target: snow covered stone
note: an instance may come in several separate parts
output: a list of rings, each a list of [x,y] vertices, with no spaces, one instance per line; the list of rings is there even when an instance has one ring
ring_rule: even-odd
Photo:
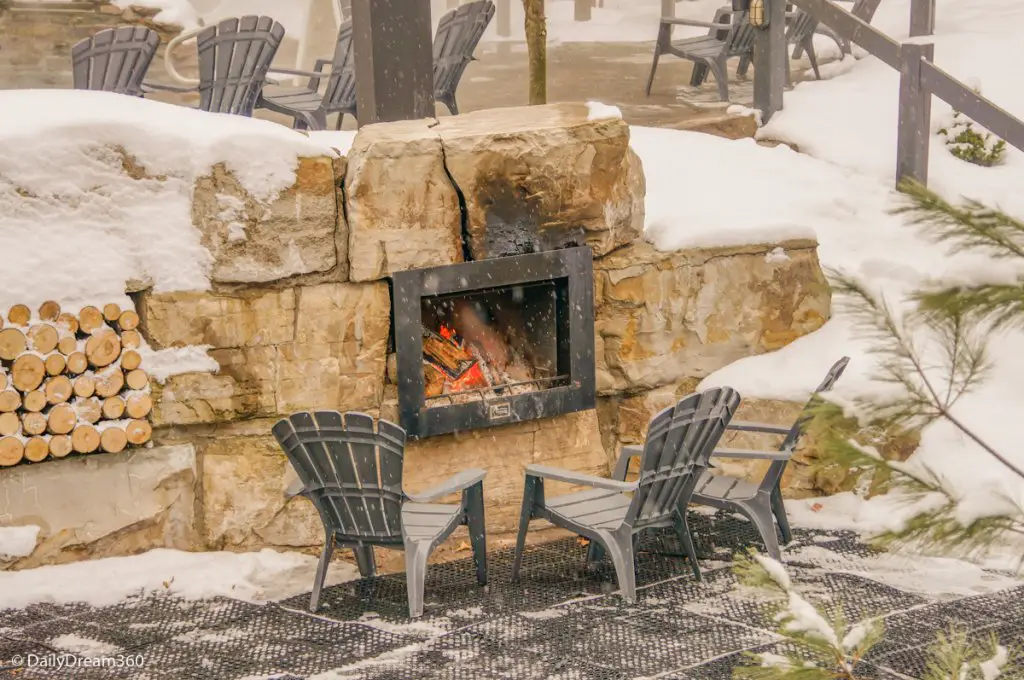
[[[629,147],[630,128],[620,117],[591,118],[587,104],[555,104],[544,106],[491,109],[440,119],[436,129],[443,143],[445,166],[464,199],[469,249],[474,259],[555,249],[571,244],[591,246],[598,257],[635,240],[643,231],[645,182],[641,161]]]
[[[661,252],[643,241],[595,261],[597,382],[599,394],[612,394],[653,388],[702,377],[742,357],[776,350],[822,326],[830,315],[830,291],[818,261],[815,242],[811,240],[795,240],[780,244],[788,259],[765,257],[777,247],[771,244]]]
[[[347,277],[347,245],[348,233],[343,212],[337,209],[335,162],[344,162],[327,157],[299,158],[294,183],[269,201],[260,200],[250,194],[233,174],[221,164],[216,165],[209,175],[199,178],[195,184],[192,205],[193,222],[202,234],[201,240],[212,256],[211,280],[226,283],[248,283],[267,282],[302,274],[329,271],[340,263],[342,267],[338,275],[342,280]]]
[[[441,143],[433,119],[369,125],[361,129],[353,141],[345,174],[344,191],[349,230],[349,276],[352,281],[368,281],[380,279],[397,271],[462,262],[461,228],[462,220],[458,195],[447,174]]]
[[[72,457],[56,463],[16,466],[0,477],[0,516],[13,525],[33,524],[39,526],[38,544],[32,554],[13,563],[16,569],[81,559],[130,554],[156,545],[187,550],[197,548],[194,517],[196,458],[192,445],[178,445],[96,456]]]

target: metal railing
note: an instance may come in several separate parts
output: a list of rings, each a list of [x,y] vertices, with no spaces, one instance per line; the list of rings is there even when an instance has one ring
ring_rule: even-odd
[[[907,176],[927,184],[929,148],[931,137],[931,96],[937,96],[953,108],[1018,149],[1024,151],[1024,122],[973,90],[934,64],[934,44],[918,42],[899,43],[829,0],[789,0],[795,5],[831,28],[840,36],[859,46],[900,73],[900,84],[896,175],[897,183]],[[783,107],[770,105],[774,102],[781,103],[783,82],[770,74],[761,74],[762,87],[755,86],[755,108],[760,108],[765,119]],[[934,25],[934,2],[930,0],[915,0],[912,4],[911,35],[931,35]],[[785,40],[761,39],[756,49],[786,53]],[[779,61],[773,53],[755,60],[755,64]]]

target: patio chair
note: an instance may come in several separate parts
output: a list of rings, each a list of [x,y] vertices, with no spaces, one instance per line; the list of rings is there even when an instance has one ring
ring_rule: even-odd
[[[747,11],[733,13],[731,23],[703,22],[688,19],[663,17],[660,22],[659,32],[646,91],[649,97],[661,54],[671,54],[707,67],[715,78],[721,101],[728,101],[729,96],[727,62],[731,57],[741,57],[751,53],[756,29],[750,25]],[[701,36],[672,41],[671,32],[674,25],[704,27],[716,32],[720,30],[727,31],[724,41],[717,35]]]
[[[607,552],[612,560],[620,590],[627,602],[635,602],[635,537],[645,530],[664,527],[674,528],[689,558],[695,577],[701,578],[696,553],[686,520],[685,509],[701,472],[708,466],[710,456],[739,404],[740,396],[730,388],[724,387],[690,395],[652,417],[644,447],[628,447],[617,465],[614,480],[541,465],[528,465],[516,551],[512,569],[512,580],[518,579],[529,522],[534,519],[543,519],[590,539],[592,548],[588,553],[588,562]],[[589,487],[585,490],[549,497],[544,492],[545,479]],[[624,481],[629,459],[635,455],[641,456],[639,480],[635,482]]]
[[[800,49],[801,54],[806,51],[817,80],[821,80],[821,76],[816,52],[813,43],[813,36],[819,25],[819,21],[811,14],[799,9],[787,12],[786,23],[786,44],[796,44]],[[737,76],[745,76],[752,59],[752,55],[744,55],[741,59],[737,69]],[[790,62],[787,58],[786,63],[787,83],[791,83],[791,67]]]
[[[695,63],[692,69],[690,83],[691,87],[700,87],[707,78],[708,70],[707,65]],[[730,23],[732,15],[732,7],[724,6],[719,8],[716,12],[712,23],[721,25]],[[722,41],[726,40],[728,34],[728,30],[717,28],[710,28],[708,32],[708,37],[714,37]]]
[[[770,556],[775,559],[782,559],[775,528],[776,521],[784,543],[790,543],[792,536],[780,488],[781,479],[790,458],[798,444],[804,428],[812,416],[811,408],[818,400],[818,395],[831,389],[846,369],[850,358],[844,356],[832,366],[791,428],[767,424],[733,421],[726,428],[732,430],[785,436],[777,451],[764,451],[718,448],[713,452],[713,457],[772,461],[762,481],[757,484],[709,470],[703,473],[690,502],[739,513],[750,519],[756,526]]]
[[[855,0],[849,12],[866,23],[870,24],[882,0]],[[851,42],[847,39],[840,36],[830,27],[820,23],[815,32],[829,38],[839,46],[842,54],[852,54]],[[799,59],[803,53],[803,47],[797,44],[792,55],[794,59]],[[849,2],[849,0],[839,0],[839,2]]]
[[[337,129],[341,128],[345,114],[356,115],[356,80],[352,44],[352,22],[348,21],[342,24],[337,35],[336,46],[332,60],[320,59],[316,61],[313,71],[272,68],[268,72],[272,74],[279,73],[310,77],[305,87],[290,88],[273,85],[264,86],[257,106],[292,117],[294,128],[301,129],[322,130],[327,128],[327,116],[338,113]],[[318,92],[320,83],[325,77],[328,82],[322,95]],[[331,73],[326,74],[323,70],[329,64]]]
[[[73,85],[74,89],[106,91],[135,96],[143,96],[143,80],[150,66],[160,42],[159,35],[151,29],[140,26],[126,26],[101,30],[90,38],[83,39],[74,45],[71,50]]]
[[[269,16],[245,16],[225,19],[216,25],[204,28],[196,34],[200,80],[196,86],[182,87],[151,83],[145,83],[146,91],[167,91],[179,93],[199,92],[200,98],[199,109],[210,112],[251,116],[267,77],[267,73],[285,32],[284,26]],[[193,34],[183,34],[171,42],[188,39]],[[174,72],[173,66],[168,61],[168,70]],[[173,48],[169,44],[168,53]]]
[[[310,599],[310,612],[316,612],[333,549],[337,544],[354,550],[361,574],[366,578],[375,574],[373,546],[404,550],[410,617],[419,617],[423,612],[424,583],[427,559],[434,548],[462,524],[468,526],[479,585],[486,585],[487,573],[482,479],[487,471],[470,468],[419,494],[407,493],[402,486],[403,460],[406,432],[400,427],[381,418],[375,428],[372,416],[354,412],[319,411],[297,413],[276,423],[272,430],[299,478],[286,492],[286,496],[303,495],[311,500],[323,523],[326,537]],[[458,492],[462,495],[460,504],[437,504],[438,500]]]
[[[457,115],[459,111],[456,100],[456,92],[468,63],[475,59],[473,54],[495,13],[495,6],[492,0],[478,0],[461,6],[445,14],[440,20],[433,45],[433,66],[434,100],[443,103],[452,115]]]

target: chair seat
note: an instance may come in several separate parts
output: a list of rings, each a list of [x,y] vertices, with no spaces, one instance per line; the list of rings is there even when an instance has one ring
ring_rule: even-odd
[[[720,500],[741,501],[753,498],[758,492],[758,485],[732,476],[716,474],[710,471],[705,471],[698,482],[695,492],[695,501],[698,496]]]
[[[460,521],[460,505],[407,502],[402,505],[401,518],[404,538],[419,541],[432,541],[441,535],[453,525]]]
[[[296,87],[266,86],[262,92],[262,97],[266,102],[297,111],[315,111],[320,108],[322,101],[321,95],[317,92],[308,88]]]
[[[596,489],[591,489],[547,498],[546,505],[549,511],[568,521],[595,529],[613,531],[621,526],[626,516],[632,499],[630,495],[615,491]]]
[[[726,44],[712,36],[699,36],[673,41],[671,44],[672,48],[677,51],[681,52],[690,57],[714,58],[721,54]]]

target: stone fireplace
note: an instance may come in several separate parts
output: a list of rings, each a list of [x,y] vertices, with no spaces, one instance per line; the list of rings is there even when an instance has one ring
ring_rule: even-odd
[[[593,255],[587,246],[394,273],[394,317],[400,423],[413,439],[537,419],[594,408],[596,401],[594,343]]]

